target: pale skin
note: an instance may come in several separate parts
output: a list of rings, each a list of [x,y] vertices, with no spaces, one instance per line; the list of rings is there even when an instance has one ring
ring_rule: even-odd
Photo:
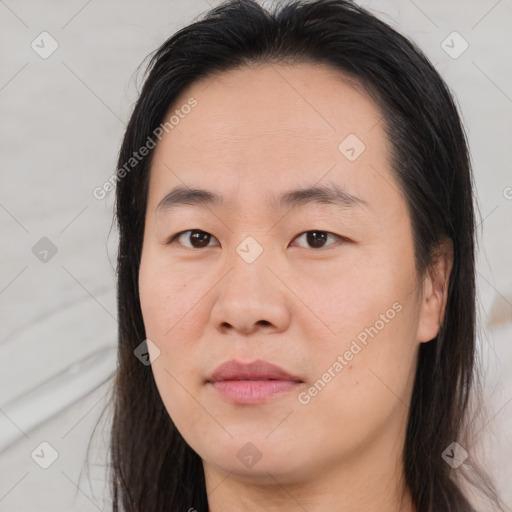
[[[313,63],[287,65],[263,64],[229,71],[192,84],[173,105],[170,113],[193,97],[198,103],[157,145],[152,164],[139,280],[141,307],[147,336],[161,351],[151,366],[162,401],[180,433],[203,460],[210,512],[261,511],[415,512],[408,490],[404,485],[402,459],[407,418],[419,345],[436,337],[444,312],[452,256],[450,243],[441,244],[439,257],[422,279],[416,272],[411,224],[407,204],[389,165],[389,145],[380,110],[362,89],[351,86],[337,71]],[[349,348],[355,338],[397,303],[402,308],[306,405],[298,400],[298,392],[284,393],[256,406],[230,403],[205,384],[205,378],[221,363],[231,359],[247,362],[263,359],[301,376],[300,392],[307,392]],[[273,209],[268,202],[291,189],[334,185],[362,201],[343,205],[313,203]],[[180,205],[169,211],[157,210],[159,203],[176,186],[205,189],[223,196],[225,205]],[[365,149],[353,162],[338,148],[350,133],[365,144]],[[248,236],[256,240],[263,252],[250,264],[235,250]],[[249,442],[262,457],[251,468],[243,464],[237,454]],[[176,233],[196,229],[209,235],[199,245],[188,232],[167,243]],[[311,246],[309,230],[326,234],[324,246]]]

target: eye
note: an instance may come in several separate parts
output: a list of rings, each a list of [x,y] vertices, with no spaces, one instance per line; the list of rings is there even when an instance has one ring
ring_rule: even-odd
[[[177,240],[182,245],[189,248],[196,249],[204,248],[213,245],[209,243],[216,237],[208,233],[197,229],[192,230],[188,230],[177,233],[169,240],[168,244],[172,244]],[[342,237],[326,231],[318,230],[309,230],[298,235],[294,240],[302,238],[309,244],[310,248],[319,249],[325,247],[329,236],[342,240],[346,240]],[[188,243],[184,243],[184,241],[188,241]],[[326,245],[332,245],[332,243]]]
[[[306,243],[310,244],[311,247],[316,249],[321,248],[326,245],[325,243],[329,236],[334,237],[341,240],[345,240],[342,237],[326,231],[316,230],[310,230],[304,232],[297,236],[294,240],[297,240],[301,238],[305,239]],[[333,245],[332,244],[327,245]]]
[[[209,242],[214,238],[211,234],[200,230],[194,229],[180,232],[175,235],[169,240],[168,244],[172,244],[175,240],[179,239],[188,240],[191,245],[188,245],[180,242],[180,244],[190,248],[203,248],[209,246]]]

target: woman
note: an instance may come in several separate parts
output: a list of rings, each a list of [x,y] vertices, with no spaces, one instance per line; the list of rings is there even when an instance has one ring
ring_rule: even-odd
[[[323,0],[281,4],[272,14],[250,0],[226,2],[167,40],[152,57],[148,75],[125,134],[118,161],[116,213],[120,235],[118,265],[119,364],[115,386],[112,449],[114,509],[130,511],[306,510],[435,512],[474,510],[461,477],[467,470],[499,508],[492,486],[473,463],[467,415],[474,370],[475,328],[474,221],[470,165],[464,132],[454,102],[439,74],[413,44],[365,10],[346,0]]]

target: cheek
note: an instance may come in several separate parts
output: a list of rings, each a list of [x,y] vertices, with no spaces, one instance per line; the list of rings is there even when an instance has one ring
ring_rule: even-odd
[[[164,338],[176,339],[176,333],[183,330],[188,325],[196,325],[191,320],[197,313],[194,306],[198,303],[201,296],[202,285],[196,273],[195,281],[185,273],[162,262],[160,257],[149,255],[142,257],[139,273],[139,293],[142,313],[147,337],[162,342]]]
[[[414,260],[405,249],[392,255],[385,251],[371,254],[337,270],[331,269],[330,278],[325,277],[315,280],[303,278],[302,293],[310,292],[309,296],[317,301],[312,307],[325,324],[329,325],[329,332],[317,322],[325,336],[314,336],[314,329],[309,328],[308,338],[314,351],[315,377],[311,391],[304,397],[304,402],[310,400],[335,420],[352,418],[357,426],[357,417],[382,418],[397,406],[402,407],[401,401],[407,402],[406,395],[413,378],[418,345],[416,338],[420,303],[416,291]]]
[[[343,425],[343,435],[331,443],[330,448],[335,451],[356,446],[378,436],[384,425],[406,415],[414,377],[418,344],[414,340],[414,327],[417,321],[416,305],[403,299],[389,304],[385,299],[382,307],[375,306],[375,301],[364,310],[357,310],[357,320],[342,312],[339,316],[345,318],[345,325],[339,320],[340,328],[332,343],[317,343],[313,353],[315,370],[308,388],[299,398],[303,422],[309,417],[313,425],[320,416],[325,427],[321,434],[329,437]]]
[[[415,289],[414,268],[406,258],[402,260],[396,255],[368,251],[365,255],[355,251],[353,257],[335,262],[327,262],[319,268],[320,272],[302,271],[293,276],[294,291],[301,300],[315,315],[313,322],[326,339],[330,336],[335,344],[340,340],[347,340],[355,337],[366,328],[378,323],[377,327],[381,330],[382,324],[381,316],[389,310],[389,316],[394,317],[396,312],[393,306],[397,302],[403,305],[412,298],[411,291]]]
[[[139,274],[139,291],[142,314],[147,338],[156,344],[161,353],[151,366],[157,388],[168,413],[186,439],[195,422],[201,423],[203,411],[190,397],[188,390],[195,390],[200,384],[196,382],[197,374],[194,370],[197,363],[196,344],[191,341],[200,338],[201,327],[197,316],[200,312],[201,287],[182,272],[166,265],[164,260],[148,252],[142,256]]]

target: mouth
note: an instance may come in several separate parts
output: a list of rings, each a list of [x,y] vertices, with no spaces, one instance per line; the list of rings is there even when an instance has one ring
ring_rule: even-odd
[[[264,403],[275,397],[296,389],[302,383],[295,381],[287,381],[270,379],[260,380],[225,380],[208,383],[213,389],[230,402],[237,404],[253,404]]]
[[[304,383],[300,378],[289,373],[280,367],[266,361],[258,360],[251,363],[242,363],[235,360],[231,360],[219,366],[207,380],[206,384],[227,401],[236,404],[252,404],[265,403],[276,397],[292,391]]]

